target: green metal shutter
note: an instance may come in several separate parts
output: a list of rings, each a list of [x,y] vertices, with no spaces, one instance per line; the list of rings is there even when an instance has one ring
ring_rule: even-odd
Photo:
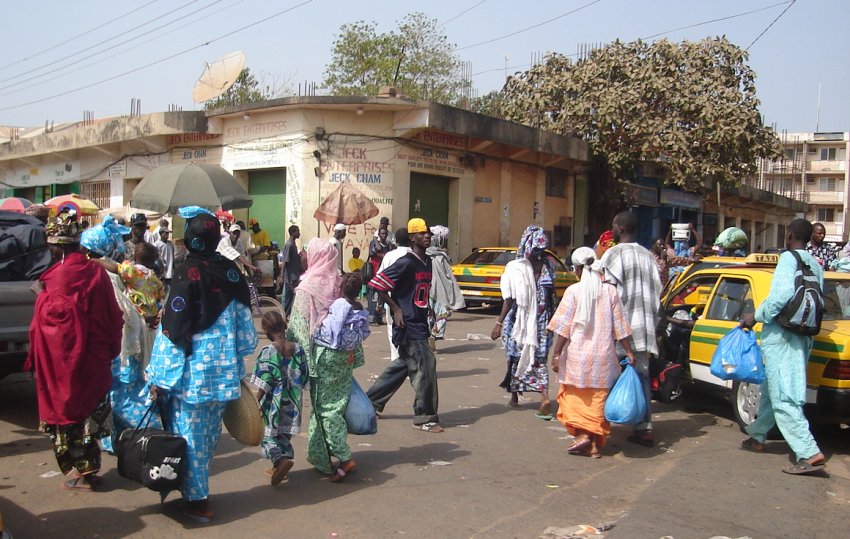
[[[249,170],[249,193],[254,201],[249,210],[248,217],[257,219],[262,229],[268,232],[270,241],[277,241],[282,245],[286,238],[286,181],[286,169]]]
[[[428,226],[439,225],[448,226],[449,202],[449,182],[451,178],[412,172],[410,178],[410,189],[409,212],[410,218],[419,217],[424,218]]]

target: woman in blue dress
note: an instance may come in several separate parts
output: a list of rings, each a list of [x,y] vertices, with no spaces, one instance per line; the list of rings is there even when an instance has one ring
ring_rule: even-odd
[[[174,432],[187,439],[187,473],[181,492],[187,503],[183,511],[184,516],[201,523],[209,522],[214,517],[209,505],[209,471],[210,463],[221,436],[222,415],[227,402],[240,397],[240,382],[245,374],[243,357],[254,352],[258,341],[251,313],[248,286],[235,264],[215,252],[220,239],[220,224],[212,213],[201,207],[180,208],[180,215],[186,219],[185,243],[189,253],[184,262],[175,269],[161,324],[155,339],[150,363],[146,371],[150,379],[150,391],[152,398],[166,399],[164,424],[170,423]]]

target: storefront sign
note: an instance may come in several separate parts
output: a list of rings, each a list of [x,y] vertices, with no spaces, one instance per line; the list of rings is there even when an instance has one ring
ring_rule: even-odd
[[[411,138],[413,140],[432,145],[449,147],[461,149],[466,149],[466,138],[465,136],[431,130],[423,130]]]
[[[658,205],[658,190],[655,188],[632,184],[629,187],[629,193],[631,196],[633,203],[640,206],[652,206],[654,207]]]
[[[681,191],[676,189],[662,188],[660,191],[659,197],[661,205],[667,205],[693,209],[701,209],[702,198],[697,194]]]
[[[127,165],[126,161],[122,160],[109,166],[107,173],[108,178],[122,178],[126,177]]]

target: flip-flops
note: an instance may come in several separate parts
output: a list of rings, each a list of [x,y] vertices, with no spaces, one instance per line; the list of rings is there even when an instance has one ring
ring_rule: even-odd
[[[69,479],[61,484],[61,488],[66,490],[86,492],[92,492],[93,490],[92,482],[88,481],[84,476],[76,476]]]
[[[782,468],[782,472],[793,475],[805,475],[819,473],[825,466],[825,462],[816,463],[815,465],[804,459],[800,459],[796,464],[787,466]]]
[[[550,421],[554,418],[553,417],[551,413],[537,412],[535,415],[536,418],[546,421]]]
[[[587,438],[581,441],[576,442],[570,446],[567,450],[568,454],[574,455],[589,456],[592,443],[590,439]]]
[[[339,482],[343,480],[347,475],[354,473],[357,469],[357,463],[352,459],[343,463],[337,468],[334,471],[330,478],[330,482]]]
[[[280,460],[278,464],[274,468],[271,477],[270,482],[272,486],[276,486],[286,479],[288,473],[295,463],[291,459],[285,458]]]

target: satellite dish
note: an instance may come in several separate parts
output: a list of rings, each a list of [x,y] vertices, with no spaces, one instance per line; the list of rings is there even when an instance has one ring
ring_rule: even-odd
[[[204,71],[193,88],[192,96],[195,103],[202,103],[216,98],[224,93],[235,83],[245,64],[245,54],[240,51],[235,51],[212,63],[205,64]]]

